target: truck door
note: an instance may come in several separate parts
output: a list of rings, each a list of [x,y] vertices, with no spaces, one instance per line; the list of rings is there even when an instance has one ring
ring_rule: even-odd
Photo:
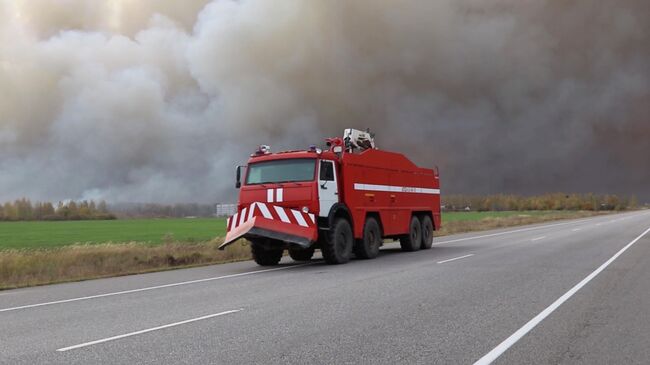
[[[320,207],[319,216],[323,217],[327,217],[332,206],[339,201],[338,196],[338,185],[336,179],[336,173],[333,161],[321,160],[319,166],[319,177],[318,181],[319,187],[319,201]]]

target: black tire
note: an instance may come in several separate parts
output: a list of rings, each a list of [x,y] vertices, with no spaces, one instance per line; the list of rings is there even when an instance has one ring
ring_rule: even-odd
[[[411,221],[409,227],[409,234],[400,237],[400,243],[402,251],[407,251],[407,252],[419,250],[421,245],[422,235],[421,227],[419,219],[415,216],[412,216]]]
[[[365,222],[363,236],[362,240],[357,240],[354,249],[355,256],[360,259],[373,259],[377,257],[379,253],[379,249],[382,243],[381,232],[379,225],[376,219],[372,217],[368,217]]]
[[[433,224],[431,219],[428,215],[422,216],[421,223],[422,238],[421,249],[431,249],[433,242],[433,233],[434,229]]]
[[[351,256],[354,243],[353,233],[349,222],[343,218],[337,218],[329,231],[328,239],[322,244],[321,250],[326,263],[331,264],[343,264],[348,262]]]
[[[269,249],[264,247],[264,245],[256,242],[251,242],[251,250],[253,259],[258,265],[263,266],[273,266],[278,264],[282,258],[283,252],[283,248],[273,248]]]
[[[289,254],[292,259],[296,261],[310,261],[314,253],[314,249],[315,248],[311,247],[306,249],[302,248],[290,248],[289,250]]]

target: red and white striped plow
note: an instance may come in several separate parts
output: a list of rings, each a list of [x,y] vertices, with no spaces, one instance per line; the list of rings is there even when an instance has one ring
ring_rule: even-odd
[[[224,242],[218,249],[223,249],[241,237],[248,238],[263,237],[270,238],[297,244],[304,247],[309,247],[316,241],[318,232],[315,215],[311,213],[306,213],[296,210],[261,202],[254,202],[231,217],[227,219],[227,233]]]

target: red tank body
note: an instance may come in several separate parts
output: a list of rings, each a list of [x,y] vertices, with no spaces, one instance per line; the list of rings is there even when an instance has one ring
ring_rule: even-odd
[[[380,215],[384,236],[397,236],[408,232],[408,224],[412,213],[417,212],[431,214],[434,222],[434,229],[440,229],[440,191],[439,178],[433,169],[419,168],[402,154],[374,149],[370,149],[357,154],[344,154],[341,163],[341,170],[343,194],[343,199],[352,212],[354,222],[362,222],[368,213],[376,212]],[[362,224],[353,224],[356,239],[362,237]]]
[[[360,131],[346,130],[346,134],[357,133],[345,138],[345,143],[339,138],[327,140],[331,145],[329,150],[321,151],[313,147],[308,150],[271,153],[265,145],[249,158],[243,181],[240,181],[239,167],[237,185],[240,189],[237,214],[229,218],[227,224],[227,235],[222,248],[242,237],[250,240],[254,259],[261,265],[277,265],[285,248],[293,258],[299,260],[309,259],[316,248],[320,248],[326,261],[334,264],[347,262],[352,254],[360,258],[375,258],[385,237],[399,239],[403,250],[408,251],[431,247],[432,233],[441,227],[440,206],[440,185],[437,170],[418,167],[402,154],[376,149],[370,135]],[[367,144],[369,148],[359,148],[348,140],[353,137]]]

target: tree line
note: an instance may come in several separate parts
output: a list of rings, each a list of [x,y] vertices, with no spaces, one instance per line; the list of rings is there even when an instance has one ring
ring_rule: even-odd
[[[499,194],[483,196],[453,195],[443,196],[443,209],[450,211],[470,210],[475,211],[518,211],[541,210],[578,210],[599,211],[604,210],[617,211],[638,208],[638,202],[635,196],[601,195],[589,193],[583,194],[550,193],[541,195],[529,196]]]
[[[215,205],[211,204],[186,203],[168,204],[145,203],[117,203],[110,206],[111,211],[120,218],[172,218],[195,217],[211,217],[215,215]]]
[[[56,205],[49,202],[37,202],[33,203],[28,199],[24,198],[9,202],[0,205],[0,221],[37,221],[41,220],[50,221],[73,220],[105,220],[116,219],[116,216],[110,212],[105,201],[95,202],[86,200],[77,202],[73,201],[65,202],[58,202]]]

